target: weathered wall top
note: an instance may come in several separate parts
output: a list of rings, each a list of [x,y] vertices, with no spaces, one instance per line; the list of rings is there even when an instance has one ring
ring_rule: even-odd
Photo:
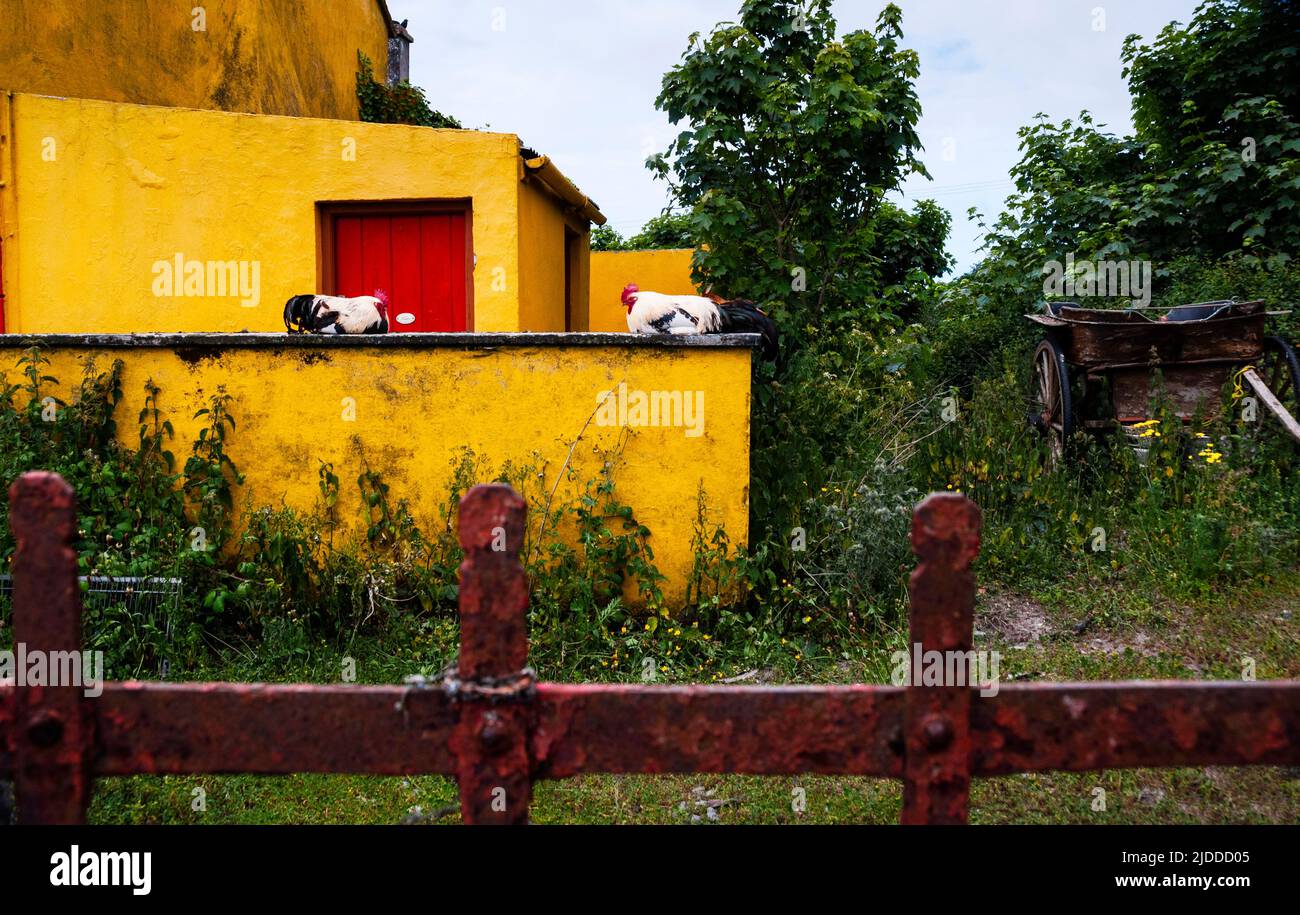
[[[60,348],[187,348],[202,347],[221,348],[279,349],[288,347],[309,348],[491,349],[553,347],[610,347],[643,349],[720,348],[756,348],[760,342],[759,334],[685,335],[637,335],[625,333],[450,333],[369,335],[347,336],[277,333],[191,333],[85,334],[0,334],[0,348],[26,348],[36,345]]]

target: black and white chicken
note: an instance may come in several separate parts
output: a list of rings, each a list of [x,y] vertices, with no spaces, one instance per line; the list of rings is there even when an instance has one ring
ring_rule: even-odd
[[[295,295],[286,302],[284,316],[286,330],[291,333],[346,334],[386,334],[389,329],[387,313],[388,298],[383,290],[377,290],[373,296],[348,297],[324,295]]]
[[[762,338],[762,352],[765,359],[773,362],[778,355],[779,335],[775,323],[752,302],[744,300],[724,300],[715,296],[669,295],[641,290],[634,284],[627,284],[622,293],[622,301],[627,310],[629,332],[641,334],[683,334],[759,333]]]

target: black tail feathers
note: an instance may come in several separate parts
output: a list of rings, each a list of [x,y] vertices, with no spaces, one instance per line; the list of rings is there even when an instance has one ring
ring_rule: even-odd
[[[762,338],[762,355],[767,361],[776,362],[779,354],[779,332],[774,322],[752,302],[741,300],[737,300],[718,305],[721,321],[720,331],[724,333],[759,333]]]
[[[312,307],[316,297],[312,295],[296,295],[289,298],[284,308],[284,321],[287,332],[296,333],[314,330],[310,325],[312,314]]]

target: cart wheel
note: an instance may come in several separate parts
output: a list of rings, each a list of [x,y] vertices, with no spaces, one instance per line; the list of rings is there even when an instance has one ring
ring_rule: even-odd
[[[1285,408],[1295,417],[1300,419],[1300,361],[1294,348],[1280,337],[1271,336],[1264,339],[1264,352],[1258,371],[1260,377]]]
[[[1064,454],[1066,443],[1075,429],[1068,370],[1063,353],[1052,340],[1043,340],[1035,350],[1029,423],[1048,439],[1052,463],[1058,462]]]

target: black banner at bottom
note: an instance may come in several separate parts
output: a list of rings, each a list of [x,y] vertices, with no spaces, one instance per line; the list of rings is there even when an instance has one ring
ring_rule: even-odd
[[[157,827],[0,827],[0,874],[9,898],[39,896],[109,900],[126,905],[155,900],[339,902],[352,896],[428,903],[446,893],[467,892],[498,903],[502,897],[559,893],[568,904],[580,899],[607,905],[635,898],[685,899],[696,889],[725,904],[774,891],[863,894],[877,888],[950,897],[974,891],[1007,894],[1042,888],[1072,899],[1130,895],[1147,899],[1201,893],[1208,899],[1229,901],[1255,889],[1282,893],[1295,877],[1295,827],[542,827],[522,828],[418,827]]]

